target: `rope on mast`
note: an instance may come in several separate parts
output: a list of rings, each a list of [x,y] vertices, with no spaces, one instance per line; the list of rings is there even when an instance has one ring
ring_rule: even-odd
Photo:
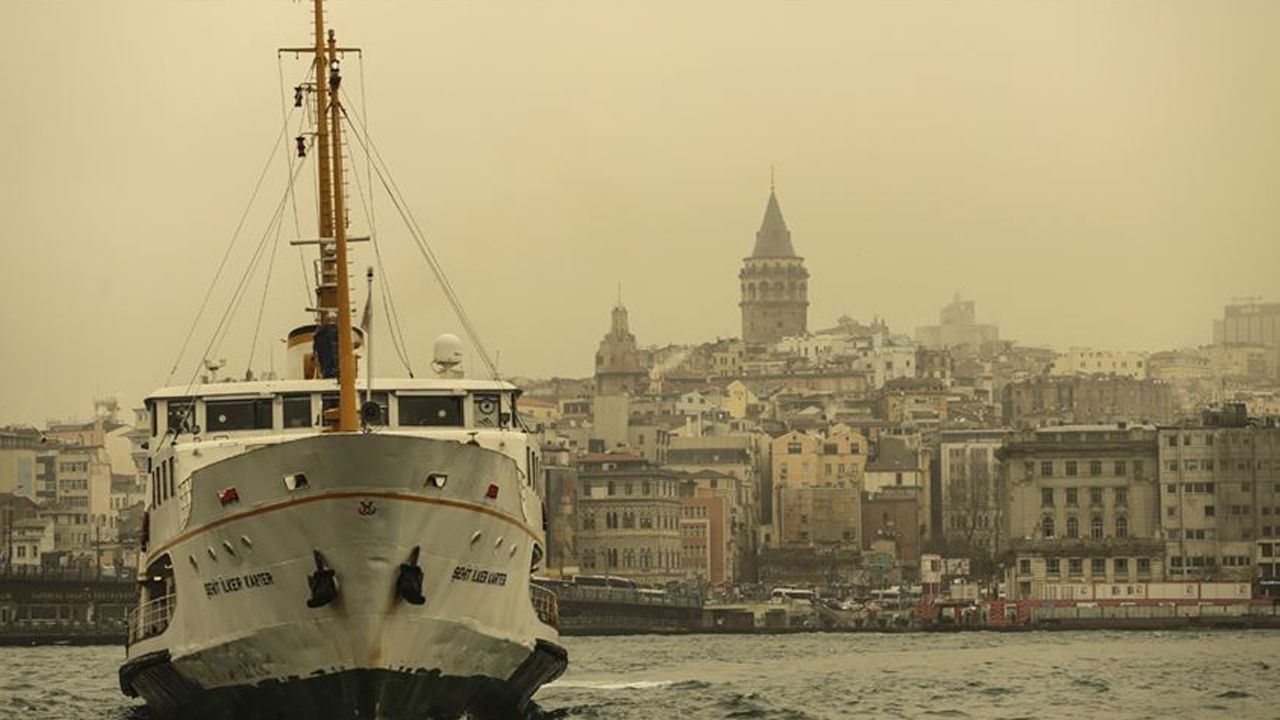
[[[497,367],[485,348],[474,325],[465,311],[440,262],[428,243],[416,220],[390,174],[385,161],[368,135],[357,132],[355,136],[365,151],[375,160],[374,167],[379,179],[414,240],[417,248],[429,265],[442,291],[490,374],[495,379],[500,379]],[[363,132],[364,124],[343,104],[342,109],[343,115],[355,121]]]
[[[362,206],[370,222],[370,237],[378,270],[382,277],[379,289],[389,319],[388,328],[398,358],[410,377],[414,375],[408,355],[398,314],[394,302],[394,295],[389,286],[389,276],[386,271],[380,251],[379,237],[373,227],[372,213],[373,189],[371,185],[368,190],[368,201],[366,202],[365,189],[355,163],[352,163],[352,174],[355,180]],[[370,155],[366,152],[365,157],[367,161]]]
[[[248,215],[254,203],[288,128],[288,118],[287,116],[275,140],[244,209],[206,291],[197,312],[181,345],[177,355],[165,381],[165,386],[171,382],[184,355],[223,271],[232,251],[236,245]]]

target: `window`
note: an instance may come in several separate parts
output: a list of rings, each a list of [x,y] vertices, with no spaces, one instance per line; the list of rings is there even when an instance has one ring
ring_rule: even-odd
[[[642,494],[648,496],[646,495],[651,495],[651,486],[649,480],[642,481]],[[714,483],[714,479],[712,482]]]
[[[398,399],[398,418],[400,426],[436,426],[459,427],[463,425],[462,398],[457,396],[410,396],[400,395]]]
[[[311,395],[285,395],[283,399],[283,420],[285,428],[307,428],[313,426],[313,418],[311,410]]]
[[[268,398],[206,401],[206,431],[210,432],[267,429],[272,428],[272,400]]]
[[[1067,519],[1067,527],[1066,536],[1073,539],[1079,537],[1079,520],[1073,516]]]
[[[1091,538],[1096,539],[1102,539],[1104,536],[1103,520],[1100,515],[1096,515],[1091,518],[1090,531]]]
[[[1066,504],[1069,506],[1078,506],[1078,488],[1067,488],[1066,493]]]
[[[1047,574],[1055,575],[1060,573],[1060,560],[1057,558],[1049,558],[1046,562],[1046,570]]]
[[[1034,474],[1035,463],[1032,461],[1024,461],[1024,471],[1025,477],[1029,478],[1033,476]]]
[[[1177,447],[1177,436],[1172,434],[1167,437],[1167,443],[1169,447]]]
[[[1215,506],[1209,505],[1204,506],[1204,517],[1214,517],[1216,512]]]
[[[1127,488],[1115,488],[1114,502],[1116,506],[1127,506]]]
[[[1077,476],[1077,461],[1066,461],[1065,466],[1065,471],[1067,476]]]
[[[1133,460],[1133,473],[1135,477],[1142,477],[1144,474],[1144,462],[1141,460]]]
[[[1115,534],[1117,538],[1128,538],[1128,524],[1127,517],[1123,516],[1120,516],[1115,519],[1116,529]]]
[[[1098,476],[1102,474],[1102,461],[1090,461],[1089,466],[1090,476]]]
[[[1052,507],[1054,504],[1054,490],[1051,488],[1044,488],[1042,491],[1042,507]]]
[[[1128,558],[1113,558],[1113,566],[1115,574],[1120,575],[1128,573]]]
[[[1090,504],[1094,506],[1102,505],[1102,497],[1103,493],[1102,488],[1098,488],[1090,488],[1089,495],[1090,493]]]
[[[1055,537],[1055,524],[1052,516],[1045,516],[1042,520],[1041,524],[1042,530],[1042,536],[1047,539]]]
[[[612,496],[616,494],[616,487],[614,481],[608,481],[607,486],[607,495]]]
[[[1126,465],[1125,461],[1114,461],[1114,475],[1122,477],[1126,475]]]
[[[1021,559],[1019,562],[1019,572],[1022,574],[1031,574],[1031,559]]]
[[[1105,566],[1106,562],[1105,558],[1091,558],[1091,574],[1095,576],[1101,575],[1105,575]]]
[[[1041,472],[1041,476],[1046,477],[1051,477],[1053,473],[1053,465],[1052,461],[1042,461],[1040,467]]]
[[[194,404],[190,401],[182,401],[170,400],[167,404],[167,428],[169,432],[178,433],[190,432],[195,423],[194,416]]]
[[[1068,558],[1068,570],[1070,575],[1081,575],[1083,572],[1083,560],[1080,558]]]
[[[1150,558],[1144,557],[1137,558],[1137,570],[1140,575],[1149,575],[1151,572],[1151,562]]]

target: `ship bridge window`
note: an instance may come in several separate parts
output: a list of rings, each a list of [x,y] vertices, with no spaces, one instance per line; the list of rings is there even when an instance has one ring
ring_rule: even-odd
[[[206,417],[205,432],[270,429],[272,425],[272,398],[251,398],[253,399],[209,400],[205,401]]]
[[[311,397],[308,393],[303,395],[287,395],[283,397],[283,420],[285,428],[307,428],[312,427]]]
[[[400,395],[398,399],[398,421],[401,426],[444,426],[459,427],[463,425],[462,398],[455,396],[410,396]]]
[[[194,405],[192,401],[169,400],[167,404],[167,431],[176,434],[191,432],[195,428]]]

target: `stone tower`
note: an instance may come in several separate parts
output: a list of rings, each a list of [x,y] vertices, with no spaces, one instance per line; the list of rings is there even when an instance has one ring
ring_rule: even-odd
[[[620,302],[612,309],[611,330],[601,340],[595,360],[596,395],[639,394],[648,388],[648,371],[644,366],[642,353],[638,348],[633,334],[629,331],[628,311]]]
[[[785,336],[802,335],[807,332],[807,282],[809,274],[804,266],[803,258],[796,255],[774,191],[772,187],[762,224],[757,234],[753,254],[745,259],[739,274],[741,286],[742,338],[749,345],[773,344]]]

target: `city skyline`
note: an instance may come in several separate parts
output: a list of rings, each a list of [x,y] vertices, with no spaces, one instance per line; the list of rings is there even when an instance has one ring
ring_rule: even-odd
[[[423,39],[397,30],[428,14],[412,7],[330,10],[342,40],[375,47],[384,86],[369,85],[371,123],[474,319],[506,375],[585,377],[620,283],[641,345],[700,342],[739,334],[737,270],[751,248],[776,163],[779,201],[810,272],[810,327],[828,327],[841,315],[885,318],[895,333],[932,323],[955,291],[977,302],[978,318],[1025,345],[1157,350],[1211,343],[1211,323],[1233,296],[1273,295],[1279,222],[1268,206],[1280,153],[1270,131],[1278,110],[1263,88],[1277,84],[1278,50],[1263,40],[1278,10],[1262,2],[1215,9],[1146,4],[1107,8],[1048,5],[999,10],[865,6],[790,12],[768,6],[721,8],[434,5],[421,27],[429,48],[421,65],[385,67]],[[106,8],[23,5],[1,34],[7,67],[40,53],[50,64],[0,78],[0,89],[27,98],[14,111],[2,160],[22,173],[5,185],[0,260],[8,273],[0,326],[10,339],[0,423],[86,415],[93,395],[117,394],[128,404],[162,384],[280,120],[269,52],[194,54],[197,39],[245,35],[244,47],[276,47],[297,42],[279,27],[307,28],[298,7],[137,4]],[[393,224],[392,210],[378,207],[393,284],[419,372],[436,333],[459,330]],[[255,369],[266,369],[266,347],[304,317],[298,258],[286,251],[274,271]],[[243,310],[222,351],[234,373],[243,373],[252,321]],[[392,372],[391,352],[378,365]]]

